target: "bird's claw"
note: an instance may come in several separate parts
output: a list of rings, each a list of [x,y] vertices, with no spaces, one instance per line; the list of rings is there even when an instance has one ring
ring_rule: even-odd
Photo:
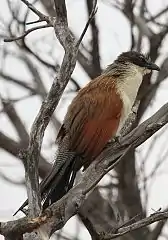
[[[119,143],[120,145],[120,135],[116,136],[115,136],[108,142],[111,143]]]

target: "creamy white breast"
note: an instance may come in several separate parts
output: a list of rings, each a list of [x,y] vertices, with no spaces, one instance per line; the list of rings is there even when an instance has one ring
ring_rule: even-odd
[[[122,111],[119,126],[116,135],[119,135],[119,133],[125,122],[125,121],[130,113],[133,105],[135,101],[137,94],[139,88],[142,81],[143,77],[144,70],[141,68],[134,65],[133,66],[131,70],[130,68],[130,72],[131,73],[125,74],[129,76],[122,78],[124,79],[120,79],[116,82],[117,84],[117,90],[123,103],[123,107]]]

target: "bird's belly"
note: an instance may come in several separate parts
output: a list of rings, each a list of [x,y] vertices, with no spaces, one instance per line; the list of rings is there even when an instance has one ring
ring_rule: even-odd
[[[127,94],[122,94],[123,107],[122,110],[120,120],[119,126],[116,133],[116,136],[119,135],[121,130],[124,125],[125,122],[128,117],[128,116],[131,112],[131,111],[134,101],[129,98]]]

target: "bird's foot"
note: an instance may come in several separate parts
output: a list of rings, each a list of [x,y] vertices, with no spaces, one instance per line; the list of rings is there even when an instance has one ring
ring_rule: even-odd
[[[120,137],[122,136],[118,135],[116,136],[115,136],[108,142],[111,143],[119,143],[120,145]]]

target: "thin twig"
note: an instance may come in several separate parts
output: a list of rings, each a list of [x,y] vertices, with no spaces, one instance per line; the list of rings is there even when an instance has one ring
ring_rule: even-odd
[[[33,21],[24,23],[27,25],[31,25],[32,24],[44,22],[46,20],[40,19],[38,20]]]
[[[87,22],[81,35],[79,39],[76,44],[76,47],[80,47],[79,46],[87,30],[90,23],[94,17],[97,12],[98,8],[97,7],[97,0],[95,0],[93,6],[93,8]]]
[[[40,26],[34,27],[25,31],[23,35],[16,37],[8,38],[4,39],[4,42],[10,42],[22,39],[28,35],[30,33],[36,30],[45,28],[52,27],[52,26],[49,22],[49,24],[42,25]]]
[[[30,3],[28,2],[30,1],[25,0],[21,0],[29,9],[37,15],[38,15],[40,19],[46,21],[48,23],[50,23],[50,21],[49,17],[45,15],[42,13],[37,9]]]
[[[157,212],[153,214],[152,214],[148,217],[142,219],[134,223],[129,225],[130,226],[123,227],[118,230],[118,233],[114,234],[113,233],[106,237],[104,237],[104,240],[109,240],[114,239],[118,237],[122,236],[134,230],[136,230],[149,225],[153,223],[158,221],[167,219],[168,217],[168,212]]]

